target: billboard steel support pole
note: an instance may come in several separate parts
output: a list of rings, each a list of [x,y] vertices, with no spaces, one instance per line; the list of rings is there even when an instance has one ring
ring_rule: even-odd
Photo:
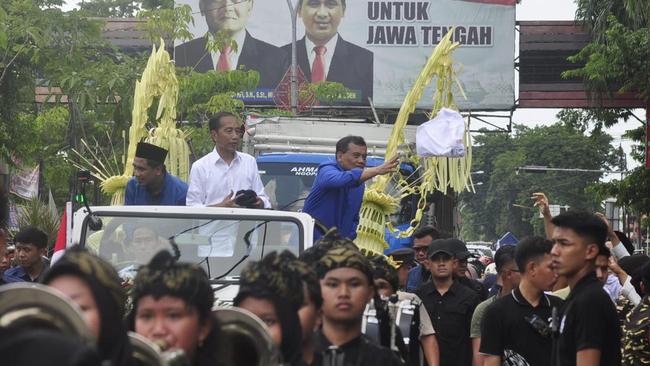
[[[296,45],[297,39],[296,35],[297,31],[297,6],[293,6],[292,0],[287,0],[288,5],[291,13],[292,31],[291,56],[291,72],[290,97],[290,101],[291,109],[294,114],[297,113],[297,104],[298,100],[297,93],[297,56]]]
[[[650,97],[647,102],[646,109],[646,158],[645,165],[646,169],[650,169]]]

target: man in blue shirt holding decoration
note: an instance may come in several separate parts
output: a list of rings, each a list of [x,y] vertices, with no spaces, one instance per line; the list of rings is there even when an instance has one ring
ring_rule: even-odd
[[[133,162],[134,172],[134,176],[129,181],[126,188],[125,199],[125,205],[173,205],[184,206],[188,189],[188,185],[176,177],[168,173],[164,164],[165,159],[167,155],[167,150],[152,144],[141,142],[137,145],[135,157]]]
[[[325,226],[329,228],[336,227],[341,236],[351,239],[356,238],[356,230],[359,220],[359,215],[365,187],[364,182],[376,176],[394,172],[399,164],[397,155],[379,166],[366,169],[367,147],[364,139],[359,136],[346,136],[338,141],[336,145],[336,160],[324,162],[319,166],[317,175],[311,190],[305,202],[303,211],[309,214]],[[314,233],[314,241],[324,234],[317,228]]]

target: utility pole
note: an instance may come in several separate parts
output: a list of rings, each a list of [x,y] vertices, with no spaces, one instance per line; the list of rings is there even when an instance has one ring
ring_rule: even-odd
[[[517,175],[520,172],[526,172],[537,173],[551,171],[571,172],[586,173],[605,173],[616,174],[627,173],[627,171],[620,171],[602,170],[592,169],[570,168],[555,168],[544,166],[532,166],[523,166],[516,168]]]
[[[296,114],[297,112],[298,95],[297,88],[297,52],[296,48],[297,36],[296,37],[297,29],[297,18],[298,8],[293,4],[292,0],[287,0],[288,7],[291,13],[292,31],[291,64],[290,71],[291,75],[290,94],[290,103],[292,112]]]
[[[646,102],[645,111],[645,168],[650,170],[650,99]]]

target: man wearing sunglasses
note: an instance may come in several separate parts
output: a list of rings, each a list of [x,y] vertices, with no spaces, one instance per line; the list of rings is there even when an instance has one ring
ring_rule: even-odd
[[[415,253],[415,260],[418,264],[409,271],[406,288],[408,292],[414,292],[424,283],[430,279],[430,273],[428,269],[428,263],[427,252],[430,245],[435,239],[439,239],[440,236],[438,231],[433,226],[422,226],[413,233],[413,249]]]

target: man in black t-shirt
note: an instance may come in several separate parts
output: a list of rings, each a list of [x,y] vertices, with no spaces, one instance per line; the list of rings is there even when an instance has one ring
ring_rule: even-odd
[[[621,333],[615,307],[595,275],[595,259],[605,246],[607,235],[607,225],[594,214],[578,211],[568,211],[553,218],[553,239],[555,243],[551,252],[554,268],[557,274],[567,279],[571,292],[561,309],[559,318],[553,324],[559,333],[555,344],[553,360],[555,366],[590,365],[600,365],[604,366],[619,365],[621,360],[620,345]]]
[[[561,300],[555,296],[547,295],[543,292],[550,290],[557,279],[551,267],[552,260],[550,254],[553,243],[546,239],[539,237],[531,237],[523,240],[518,244],[515,254],[515,260],[522,276],[519,285],[509,294],[503,296],[488,307],[481,323],[481,340],[480,351],[484,356],[484,366],[500,366],[518,359],[516,365],[547,366],[551,363],[552,338],[550,323],[552,308],[560,306]]]
[[[473,311],[480,301],[477,294],[472,290],[458,282],[453,276],[453,270],[456,265],[451,239],[437,239],[430,244],[428,253],[429,257],[429,267],[432,277],[431,281],[424,284],[416,292],[422,301],[433,324],[439,347],[440,365],[449,366],[470,366],[472,362],[472,349],[469,331]]]

